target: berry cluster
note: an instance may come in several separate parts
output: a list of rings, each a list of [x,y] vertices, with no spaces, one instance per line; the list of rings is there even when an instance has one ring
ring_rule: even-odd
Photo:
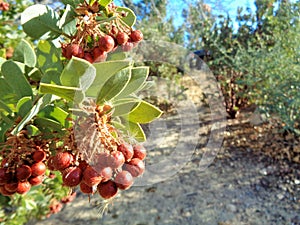
[[[134,47],[143,39],[143,33],[139,30],[134,30],[122,21],[122,17],[126,17],[126,13],[117,11],[118,7],[111,3],[106,10],[101,9],[98,2],[95,2],[92,6],[85,2],[85,3],[80,4],[76,11],[78,13],[77,30],[76,34],[72,37],[69,43],[62,43],[62,55],[69,60],[73,56],[85,59],[91,63],[105,61],[107,57],[107,53],[114,51],[120,45],[124,51],[129,51]],[[98,19],[100,18],[106,18],[104,19]]]
[[[30,190],[31,186],[35,186],[41,184],[44,179],[46,170],[46,166],[45,162],[47,154],[45,151],[38,147],[33,153],[23,156],[19,156],[15,155],[14,160],[10,162],[7,158],[2,161],[0,171],[0,194],[7,196],[10,196],[16,193],[21,194],[25,194]]]
[[[93,165],[91,165],[85,160],[77,157],[70,151],[60,151],[55,155],[50,157],[47,164],[49,169],[59,171],[62,173],[63,185],[73,188],[79,186],[82,193],[89,194],[94,194],[97,190],[102,198],[107,199],[114,197],[117,193],[118,189],[125,190],[129,188],[133,183],[133,179],[143,174],[145,167],[143,160],[146,155],[146,149],[141,145],[135,145],[133,146],[125,142],[117,146],[117,150],[110,152],[104,152],[94,155]]]
[[[10,4],[9,3],[0,1],[0,11],[8,11],[9,10]]]

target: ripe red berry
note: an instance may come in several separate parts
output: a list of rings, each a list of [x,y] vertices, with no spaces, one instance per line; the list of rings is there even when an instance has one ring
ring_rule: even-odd
[[[92,63],[94,62],[94,59],[91,53],[87,52],[85,52],[84,55],[84,59],[89,62]]]
[[[142,160],[144,160],[146,156],[146,150],[143,145],[137,144],[139,145],[134,145],[133,147],[134,153],[133,158],[138,158]]]
[[[0,168],[0,185],[3,185],[9,182],[12,178],[12,174],[8,172],[6,168]]]
[[[109,35],[105,35],[105,36],[100,37],[98,42],[100,50],[107,52],[113,51],[111,50],[113,49],[115,45],[115,41],[114,38]]]
[[[11,182],[4,185],[5,190],[6,190],[11,193],[15,193],[17,190],[18,186],[18,182]]]
[[[95,47],[93,50],[93,54],[94,62],[103,62],[105,61],[107,57],[107,53],[106,52],[101,50],[100,47]]]
[[[133,182],[133,178],[131,174],[127,171],[123,170],[124,171],[119,172],[116,176],[114,180],[118,188],[122,190],[125,190],[132,186]]]
[[[123,32],[119,32],[116,37],[117,43],[120,45],[122,45],[128,42],[129,38],[129,36],[127,34]]]
[[[99,174],[100,174],[102,178],[102,182],[105,182],[111,179],[113,174],[113,171],[111,167],[106,167],[102,168],[99,172]]]
[[[29,182],[27,181],[19,181],[18,185],[17,190],[16,192],[20,194],[24,194],[28,192],[30,190],[31,186]]]
[[[32,172],[31,167],[27,165],[24,164],[20,166],[16,169],[16,178],[21,181],[25,180],[31,176]]]
[[[82,178],[82,172],[80,168],[78,167],[70,167],[66,169],[62,172],[63,183],[64,185],[70,187],[74,187],[78,185],[81,182]]]
[[[39,175],[41,176],[32,177],[31,176],[28,180],[31,185],[34,186],[40,185],[42,183],[44,179],[44,175]]]
[[[45,174],[46,170],[46,165],[42,162],[37,162],[39,163],[35,163],[31,166],[32,174],[33,177],[38,176]]]
[[[138,158],[134,158],[129,162],[124,164],[123,169],[129,172],[130,172],[133,177],[137,177],[143,174],[145,170],[145,165],[143,161]]]
[[[134,30],[136,31],[132,31],[130,35],[131,41],[134,42],[138,42],[142,40],[143,40],[143,35],[141,31],[139,30]]]
[[[133,43],[128,41],[128,42],[123,45],[122,46],[122,50],[126,52],[127,52],[131,51],[134,47],[134,44]]]
[[[117,148],[118,151],[122,152],[125,158],[125,162],[126,160],[127,162],[130,161],[133,156],[134,153],[132,145],[131,145],[127,143],[123,143],[121,144],[117,147]]]
[[[101,183],[97,186],[97,189],[101,197],[105,199],[108,199],[113,197],[116,196],[116,195],[118,191],[118,187],[117,189],[116,183],[112,182],[114,181],[109,180],[109,181]]]
[[[45,160],[47,155],[45,151],[41,150],[38,150],[34,152],[32,156],[32,157],[35,162],[40,162],[44,160]]]
[[[0,186],[0,194],[2,194],[4,196],[10,196],[16,193],[14,192],[10,192],[5,189],[4,186]]]
[[[53,166],[55,169],[56,170],[63,170],[70,166],[73,160],[73,155],[68,152],[59,152],[58,154],[54,156],[51,160],[52,160]]]
[[[86,183],[82,182],[80,184],[80,189],[82,193],[88,194],[92,194],[93,192],[93,187],[87,185]]]
[[[101,182],[102,178],[98,172],[91,166],[89,166],[84,170],[83,174],[82,181],[87,184],[87,185],[91,187],[95,185],[97,185]]]
[[[111,168],[114,169],[120,168],[124,163],[125,162],[125,158],[123,154],[119,151],[113,151],[112,153],[111,151],[110,157],[108,159],[108,163]]]

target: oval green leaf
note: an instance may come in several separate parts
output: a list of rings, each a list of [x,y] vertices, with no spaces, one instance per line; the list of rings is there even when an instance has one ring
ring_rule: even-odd
[[[143,124],[145,123],[149,123],[158,118],[161,116],[162,112],[161,110],[145,101],[141,101],[141,102],[128,116],[128,118],[124,118],[134,123],[139,123]]]
[[[29,67],[35,67],[37,60],[35,52],[33,48],[30,44],[30,43],[25,40],[21,40],[21,41],[17,46],[14,51],[13,58],[13,60],[24,63],[26,65]]]
[[[126,17],[122,17],[121,20],[126,23],[129,27],[131,27],[135,24],[136,20],[136,16],[134,12],[130,9],[125,7],[118,7],[116,11],[119,12],[125,12],[127,14]]]

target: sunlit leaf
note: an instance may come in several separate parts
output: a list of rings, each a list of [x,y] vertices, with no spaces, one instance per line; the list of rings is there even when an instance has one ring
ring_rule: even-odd
[[[125,12],[127,14],[126,17],[122,17],[121,20],[125,22],[129,27],[131,27],[135,24],[136,20],[136,16],[134,12],[130,9],[125,7],[118,7],[117,10],[117,12]]]
[[[30,43],[25,40],[21,40],[21,41],[14,50],[13,59],[16,61],[21,62],[30,67],[34,67],[36,64],[37,60],[35,52],[33,48]]]

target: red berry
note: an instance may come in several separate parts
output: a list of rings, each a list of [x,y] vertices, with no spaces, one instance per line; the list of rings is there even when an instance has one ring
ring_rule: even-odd
[[[55,169],[56,170],[63,170],[69,167],[71,164],[73,160],[73,155],[68,152],[60,152],[52,158],[52,162]]]
[[[140,145],[137,145],[133,146],[134,153],[133,158],[138,158],[142,160],[144,160],[146,156],[146,148],[145,150],[144,146]]]
[[[83,171],[90,165],[84,160],[82,161],[80,161],[78,167]]]
[[[36,163],[31,166],[32,174],[33,177],[37,176],[44,175],[44,174],[46,170],[46,166],[43,162],[39,162],[37,163]]]
[[[31,185],[34,186],[40,185],[43,181],[44,180],[44,176],[43,175],[39,175],[41,176],[32,177],[31,176],[28,180]]]
[[[122,190],[125,190],[132,186],[133,182],[133,178],[131,174],[127,171],[123,170],[124,171],[119,172],[116,176],[114,180],[118,188]]]
[[[5,189],[4,186],[0,186],[0,194],[2,194],[4,196],[10,196],[16,193],[14,192],[10,192]]]
[[[131,145],[127,143],[123,143],[119,145],[117,149],[118,151],[122,152],[125,158],[125,161],[128,161],[126,162],[130,161],[133,156],[134,153],[132,145]]]
[[[85,52],[84,55],[84,59],[91,63],[95,62],[94,61],[94,59],[91,53],[87,52]]]
[[[134,47],[134,44],[133,43],[128,41],[128,42],[123,45],[122,46],[122,50],[126,52],[127,52],[131,51]]]
[[[133,177],[137,177],[143,174],[145,170],[145,166],[143,161],[138,158],[134,158],[129,162],[124,164],[123,169],[129,172],[130,172]]]
[[[105,182],[111,179],[113,174],[113,171],[111,167],[105,167],[99,171],[99,175],[100,174],[102,178],[102,182]]]
[[[78,185],[81,182],[82,178],[82,172],[80,168],[78,167],[69,167],[62,172],[63,184],[69,187],[74,187]]]
[[[5,190],[9,192],[14,193],[17,191],[18,186],[18,182],[11,182],[4,185]]]
[[[138,42],[142,40],[143,40],[143,35],[141,31],[139,30],[134,30],[136,31],[132,31],[130,35],[131,41],[134,42]]]
[[[31,176],[32,172],[31,167],[27,165],[24,164],[20,166],[16,169],[16,178],[21,181],[25,180]]]
[[[100,183],[97,187],[97,189],[101,197],[105,199],[108,199],[113,197],[117,195],[118,189],[116,185],[113,181],[109,180],[109,181],[102,183]]]
[[[80,189],[82,193],[88,194],[92,194],[93,192],[93,187],[87,185],[86,183],[82,182],[80,184]]]
[[[106,52],[101,50],[100,47],[95,47],[93,50],[93,54],[94,62],[103,62],[105,61],[107,57],[107,53]]]
[[[83,175],[82,181],[87,184],[87,185],[91,187],[95,185],[97,185],[101,182],[102,178],[98,172],[91,166],[89,166],[84,170]]]
[[[3,185],[9,182],[12,178],[12,174],[8,172],[6,168],[0,168],[0,185]]]
[[[41,150],[38,150],[34,152],[32,157],[35,162],[40,162],[44,160],[45,160],[47,155],[45,151]]]
[[[50,159],[47,160],[47,165],[48,169],[54,171],[55,169],[54,162],[54,158],[56,157],[52,156],[48,158]]]
[[[109,166],[109,162],[110,154],[106,152],[102,152],[98,154],[95,157],[95,163],[96,161],[94,168],[95,166],[95,168],[98,172],[103,168]]]
[[[28,192],[30,190],[31,186],[29,182],[27,181],[19,181],[18,185],[17,190],[16,192],[20,194],[24,194]]]
[[[125,158],[122,152],[118,151],[113,151],[112,153],[111,151],[110,157],[108,159],[108,163],[111,168],[114,169],[120,168],[124,163],[125,162]]]
[[[129,38],[129,36],[127,34],[123,32],[119,32],[116,37],[117,43],[120,45],[122,45],[128,42]]]
[[[105,36],[100,37],[98,42],[100,50],[107,52],[113,51],[111,50],[113,49],[115,45],[115,41],[114,38],[109,35],[105,35]]]

